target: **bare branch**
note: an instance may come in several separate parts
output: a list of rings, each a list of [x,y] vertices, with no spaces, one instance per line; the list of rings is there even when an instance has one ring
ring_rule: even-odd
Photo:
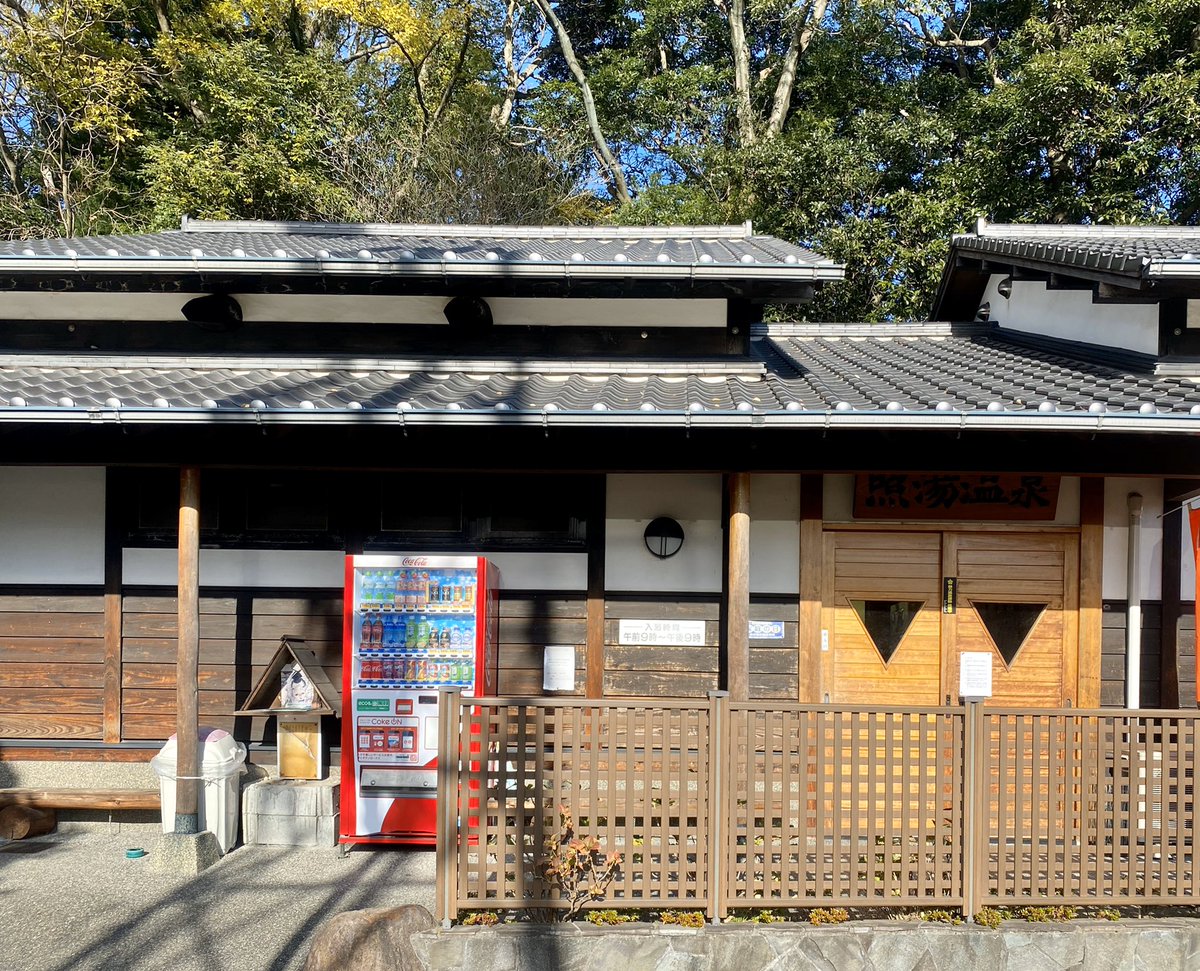
[[[567,65],[580,88],[588,125],[597,153],[611,175],[615,195],[622,205],[628,205],[631,201],[623,168],[612,152],[605,138],[598,117],[593,96],[584,71],[576,55],[567,30],[555,13],[549,0],[534,0],[554,31]]]

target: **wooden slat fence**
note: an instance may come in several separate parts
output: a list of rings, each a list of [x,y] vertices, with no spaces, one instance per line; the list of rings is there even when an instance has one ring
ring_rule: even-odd
[[[546,839],[559,831],[559,806],[575,814],[577,834],[597,836],[603,850],[624,855],[619,875],[604,897],[587,906],[702,909],[715,919],[737,909],[839,906],[964,908],[1049,902],[1106,905],[1200,903],[1200,861],[1195,852],[1198,712],[949,707],[907,708],[731,702],[723,691],[702,700],[521,698],[464,699],[455,691],[444,691],[440,714],[438,912],[453,919],[463,909],[546,909],[566,906],[543,874]]]
[[[726,873],[724,905],[728,908],[780,905],[894,906],[919,904],[946,907],[962,903],[962,708],[881,710],[856,706],[779,706],[766,710],[755,704],[733,703],[731,707],[726,814],[730,829],[724,850]]]
[[[452,770],[458,798],[441,802],[445,833],[439,836],[439,851],[457,843],[453,875],[439,866],[439,881],[446,879],[456,906],[511,909],[556,908],[564,905],[542,875],[545,840],[560,830],[559,807],[567,806],[575,818],[577,835],[598,837],[608,852],[620,852],[624,859],[620,874],[607,893],[607,906],[666,906],[708,908],[710,717],[708,702],[601,703],[559,699],[458,700],[440,716],[454,729],[449,748],[459,759],[442,760],[443,777]]]
[[[1195,853],[1198,714],[1178,711],[1115,712],[1111,709],[1042,711],[999,709],[986,711],[983,744],[986,751],[982,816],[988,826],[984,860],[977,873],[982,903],[1017,904],[1044,897],[1075,904],[1176,905],[1200,901],[1200,860]]]

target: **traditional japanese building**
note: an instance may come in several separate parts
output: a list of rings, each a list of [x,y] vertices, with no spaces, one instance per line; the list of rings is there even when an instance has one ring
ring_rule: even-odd
[[[233,717],[284,634],[302,638],[337,680],[341,657],[343,559],[348,551],[482,552],[502,569],[500,693],[539,693],[545,644],[575,644],[579,694],[696,696],[720,686],[748,698],[934,704],[956,695],[960,652],[995,652],[995,701],[1035,706],[1194,703],[1194,567],[1178,504],[1200,489],[1200,234],[1184,229],[987,226],[955,239],[929,324],[763,324],[763,306],[802,304],[843,270],[815,253],[742,227],[550,228],[184,222],[177,232],[0,244],[0,759],[147,759],[174,727],[176,552],[180,467],[200,470],[201,716],[261,745],[264,721]],[[650,645],[622,633],[622,620],[656,631]]]

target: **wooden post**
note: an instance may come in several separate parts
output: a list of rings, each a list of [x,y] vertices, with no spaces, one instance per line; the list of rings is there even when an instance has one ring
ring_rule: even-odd
[[[1182,690],[1182,682],[1179,645],[1179,627],[1184,611],[1180,585],[1184,538],[1190,543],[1190,533],[1186,510],[1181,509],[1182,503],[1180,496],[1189,494],[1200,487],[1200,480],[1188,479],[1165,479],[1163,485],[1163,498],[1161,576],[1162,599],[1160,708],[1195,707],[1195,698]]]
[[[588,698],[603,698],[605,639],[605,595],[606,485],[602,479],[587,525],[587,592],[586,615],[585,678],[585,693]]]
[[[181,469],[180,484],[178,546],[178,628],[176,712],[177,762],[175,833],[198,833],[199,762],[198,751],[199,560],[200,474],[198,467],[188,466]]]
[[[727,600],[728,606],[726,640],[728,681],[727,685],[731,701],[746,701],[749,697],[749,579],[750,553],[750,473],[739,472],[728,475],[729,514],[727,538],[728,550]]]
[[[105,503],[104,598],[103,740],[107,743],[121,742],[122,670],[122,590],[123,558],[117,495],[118,487],[114,470],[108,469],[106,475]]]
[[[1079,609],[1078,657],[1076,703],[1079,708],[1099,707],[1100,702],[1102,619],[1103,605],[1102,596],[1104,492],[1104,479],[1084,477],[1080,481]]]
[[[821,646],[824,539],[823,530],[823,476],[819,474],[806,474],[801,476],[800,512],[800,590],[797,639],[798,661],[798,702],[818,703],[822,702],[821,665]]]
[[[727,859],[725,842],[730,838],[725,832],[726,802],[730,784],[728,735],[729,729],[729,693],[725,691],[711,691],[709,695],[709,791],[708,894],[709,902],[707,915],[712,923],[717,924],[726,917],[728,909],[725,905],[724,870]]]

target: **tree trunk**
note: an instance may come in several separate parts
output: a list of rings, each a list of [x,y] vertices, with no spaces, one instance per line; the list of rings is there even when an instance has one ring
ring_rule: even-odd
[[[623,168],[611,151],[601,128],[591,90],[581,64],[576,56],[567,31],[553,10],[550,0],[534,0],[554,31],[567,65],[580,88],[589,130],[598,154],[611,175],[614,193],[621,205],[628,205],[631,201]]]
[[[828,0],[810,0],[803,8],[793,29],[788,49],[781,67],[780,77],[777,83],[767,127],[767,138],[773,138],[782,131],[788,115],[799,61],[806,51],[824,15]]]
[[[743,146],[753,145],[756,139],[755,122],[751,100],[750,79],[750,56],[745,30],[745,0],[732,0],[728,14],[731,50],[734,66],[735,110],[738,124],[739,138]]]

